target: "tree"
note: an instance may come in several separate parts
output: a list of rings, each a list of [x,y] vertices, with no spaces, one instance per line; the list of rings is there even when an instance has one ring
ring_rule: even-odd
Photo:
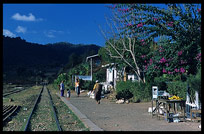
[[[195,74],[197,69],[200,65],[201,59],[201,13],[200,4],[168,4],[164,6],[165,8],[156,7],[156,6],[148,4],[115,4],[115,5],[108,7],[112,9],[113,15],[108,22],[108,18],[107,20],[110,30],[106,33],[102,30],[101,30],[106,40],[106,44],[105,48],[109,54],[111,58],[117,58],[121,60],[131,67],[140,78],[141,70],[145,69],[147,71],[146,75],[151,76],[159,76],[165,74],[175,74],[180,73]],[[156,42],[159,37],[165,37],[165,39],[161,39],[160,42]]]
[[[145,82],[143,78],[141,73],[144,69],[143,63],[146,60],[142,60],[141,55],[142,57],[144,53],[145,54],[149,53],[149,47],[145,47],[146,43],[142,42],[145,40],[140,40],[137,36],[136,37],[130,28],[129,27],[133,25],[131,24],[130,24],[128,16],[125,16],[116,10],[112,10],[113,15],[109,20],[106,16],[107,23],[110,29],[105,32],[100,26],[102,33],[106,40],[106,44],[105,48],[108,54],[112,59],[116,59],[117,63],[121,63],[125,62],[126,66],[130,66],[138,77],[140,81]]]
[[[149,33],[145,35],[145,39],[148,40],[154,39],[154,38],[163,36],[167,38],[160,41],[163,41],[158,43],[158,49],[149,55],[149,60],[151,57],[151,62],[146,65],[149,69],[147,69],[149,75],[153,72],[160,72],[160,74],[181,74],[185,73],[190,74],[195,74],[200,65],[201,59],[201,9],[199,9],[199,4],[182,4],[184,5],[178,4],[167,4],[165,9],[157,8],[151,5],[135,4],[133,5],[128,5],[136,10],[133,11],[138,15],[137,11],[143,12],[141,19],[143,26],[142,31],[147,33]]]

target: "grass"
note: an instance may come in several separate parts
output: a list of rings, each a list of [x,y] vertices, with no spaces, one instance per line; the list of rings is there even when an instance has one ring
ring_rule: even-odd
[[[73,112],[65,105],[63,101],[61,101],[60,96],[59,98],[56,94],[58,90],[55,90],[52,85],[49,85],[48,88],[52,94],[52,98],[53,100],[54,106],[56,109],[57,115],[62,128],[65,131],[89,131],[89,129],[85,127],[85,126]]]
[[[58,130],[57,127],[54,117],[53,115],[52,117],[53,110],[52,112],[52,108],[50,104],[50,100],[48,95],[47,90],[44,89],[42,93],[41,97],[37,106],[32,117],[31,118],[29,129],[29,130],[34,131],[56,131]]]
[[[3,131],[23,131],[25,127],[26,123],[26,121],[32,109],[32,107],[38,95],[41,88],[41,86],[33,87],[31,87],[24,91],[18,92],[20,93],[10,95],[5,97],[5,99],[3,99],[3,105],[19,105],[20,107],[19,111],[18,112],[12,119],[13,120],[9,120],[9,122],[3,126]],[[10,99],[14,100],[11,102],[10,103],[9,99]]]
[[[17,105],[21,106],[21,107],[12,119],[7,122],[3,127],[3,131],[24,131],[25,126],[28,118],[34,105],[35,101],[37,98],[41,89],[42,89],[42,86],[34,86],[27,89],[16,94],[10,95],[7,96],[3,98],[3,105]],[[51,95],[54,105],[54,107],[56,111],[57,117],[59,120],[60,125],[63,131],[89,131],[89,129],[85,127],[85,126],[71,110],[64,103],[55,93],[59,90],[55,90],[51,85],[46,86],[50,91]],[[53,122],[47,130],[55,127],[56,128],[54,117],[54,113],[52,112],[50,113],[53,118],[54,119],[50,119],[50,122]],[[47,111],[43,111],[40,115],[44,117],[42,118],[46,118]],[[9,99],[10,99],[14,100],[10,102]],[[3,86],[6,87],[8,86]],[[41,123],[43,122],[42,120]]]

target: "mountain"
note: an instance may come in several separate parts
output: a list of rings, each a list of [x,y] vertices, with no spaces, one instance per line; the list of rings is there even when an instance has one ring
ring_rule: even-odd
[[[41,74],[41,76],[46,73],[50,70],[55,70],[55,74],[57,70],[58,72],[62,66],[66,65],[69,69],[70,66],[70,68],[84,61],[85,61],[86,57],[92,55],[97,54],[100,47],[96,45],[93,44],[87,45],[78,44],[78,45],[65,42],[60,42],[52,44],[41,45],[41,44],[27,42],[19,37],[13,38],[3,36],[3,72],[4,80],[9,80],[13,77],[12,81],[13,81],[19,77],[24,78],[33,77],[39,74]]]

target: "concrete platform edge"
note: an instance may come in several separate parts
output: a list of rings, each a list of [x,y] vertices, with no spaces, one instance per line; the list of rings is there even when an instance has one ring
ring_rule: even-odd
[[[76,115],[85,125],[87,127],[91,130],[89,131],[104,131],[104,130],[100,128],[96,125],[83,114],[73,105],[67,100],[66,101],[66,97],[61,97],[57,92],[57,94],[66,105],[73,111]]]

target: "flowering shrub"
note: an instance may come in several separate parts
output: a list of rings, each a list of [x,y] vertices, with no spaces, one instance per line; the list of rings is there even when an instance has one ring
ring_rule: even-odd
[[[180,72],[183,73],[185,73],[185,69],[184,68],[180,68]]]
[[[179,51],[178,54],[179,57],[182,53],[182,51]]]
[[[143,27],[143,24],[141,23],[137,25],[137,28],[142,27]]]
[[[173,22],[169,22],[168,25],[168,26],[172,27],[173,26]]]
[[[160,58],[160,63],[165,63],[167,61],[163,56],[161,60]]]
[[[124,27],[120,27],[121,31],[121,37],[126,36],[126,31],[130,30],[129,31],[130,38],[133,38],[136,43],[133,47],[129,47],[130,42],[126,42],[127,48],[131,48],[135,55],[135,59],[139,65],[138,65],[140,70],[144,70],[146,78],[151,81],[156,77],[162,76],[171,77],[181,76],[185,75],[194,74],[197,72],[197,68],[201,65],[201,9],[199,8],[199,4],[166,4],[167,8],[162,9],[153,5],[147,4],[117,4],[114,9],[114,11],[119,11],[120,16],[117,16],[120,22],[124,22]],[[118,46],[118,50],[123,50],[119,44]],[[129,58],[131,55],[130,53],[124,56]],[[135,63],[133,59],[131,63]],[[159,37],[166,37],[164,38],[158,38]],[[126,59],[130,61],[130,59]]]

